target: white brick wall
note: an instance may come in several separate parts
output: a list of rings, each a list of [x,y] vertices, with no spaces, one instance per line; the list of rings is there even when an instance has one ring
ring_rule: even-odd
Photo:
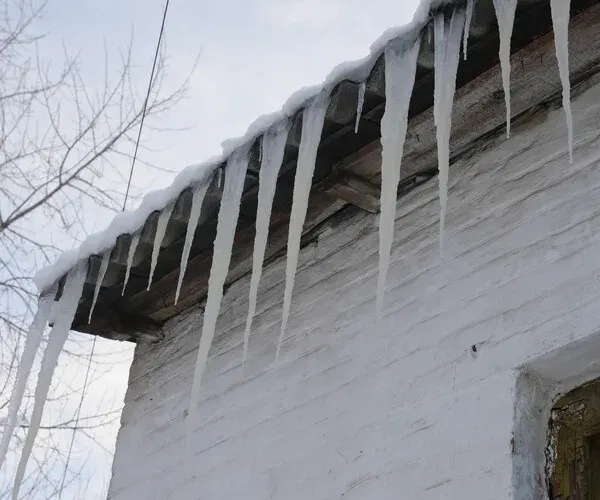
[[[248,278],[233,285],[226,295],[202,391],[191,461],[186,455],[184,420],[202,317],[195,311],[168,323],[162,344],[137,348],[119,434],[109,498],[113,500],[182,499],[312,500],[417,499],[507,499],[523,485],[513,480],[511,442],[515,404],[516,369],[539,356],[600,331],[600,86],[593,87],[574,100],[576,164],[568,164],[563,111],[541,112],[515,127],[511,140],[500,137],[470,159],[453,164],[444,261],[439,257],[437,181],[428,183],[399,202],[385,321],[379,331],[373,319],[378,253],[377,216],[358,213],[321,236],[318,243],[303,250],[294,294],[292,315],[279,366],[273,365],[279,326],[285,262],[281,260],[265,269],[245,375],[240,372],[243,326],[247,308]],[[523,478],[532,484],[540,478]]]

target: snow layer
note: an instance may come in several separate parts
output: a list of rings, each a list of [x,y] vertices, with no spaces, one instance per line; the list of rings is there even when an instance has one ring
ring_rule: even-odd
[[[305,106],[307,102],[323,92],[328,93],[342,80],[349,80],[359,82],[365,81],[389,41],[401,37],[414,38],[416,33],[428,23],[430,10],[438,6],[461,2],[461,0],[422,0],[415,13],[412,22],[404,26],[388,29],[372,44],[369,54],[359,60],[343,63],[335,67],[322,84],[300,89],[289,98],[280,111],[262,116],[250,125],[245,135],[239,138],[226,141],[222,144],[223,153],[200,164],[189,166],[180,173],[169,187],[148,193],[137,210],[119,213],[105,230],[90,236],[76,249],[64,252],[54,264],[40,270],[33,280],[42,292],[67,273],[79,260],[88,258],[92,255],[101,253],[114,246],[119,235],[135,233],[141,228],[149,215],[156,211],[161,211],[178,197],[180,193],[191,185],[204,181],[220,165],[225,162],[232,152],[241,146],[253,143],[263,133],[277,123],[287,119]]]

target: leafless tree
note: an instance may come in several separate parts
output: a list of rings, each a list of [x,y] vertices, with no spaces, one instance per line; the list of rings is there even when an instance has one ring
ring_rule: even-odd
[[[99,88],[84,81],[79,60],[64,49],[60,58],[53,58],[53,65],[42,57],[40,47],[45,38],[36,32],[35,23],[43,16],[45,5],[37,0],[0,0],[0,422],[7,408],[10,392],[28,321],[36,300],[36,291],[31,281],[34,270],[56,258],[58,247],[66,240],[76,240],[86,233],[84,215],[91,207],[120,211],[129,172],[129,166],[146,96],[146,83],[135,84],[132,77],[131,44],[122,55],[114,72],[106,54],[104,80]],[[65,431],[71,430],[76,423],[63,401],[82,387],[62,382],[53,392],[55,407],[64,410],[53,412],[54,421],[45,424],[32,461],[37,467],[30,472],[22,489],[24,498],[49,498],[58,491],[56,470],[65,466]],[[146,107],[146,119],[159,115],[174,105],[184,94],[187,82],[173,92],[163,93],[165,62],[160,56]],[[94,440],[93,430],[118,417],[118,412],[100,413],[86,416],[79,422],[78,431]],[[15,437],[12,452],[17,453],[26,427],[31,400],[31,396],[23,403],[21,423],[22,432]],[[9,494],[12,479],[6,469],[0,472],[0,500]],[[77,481],[77,468],[70,471],[68,481]],[[52,235],[47,231],[49,227],[61,229]],[[56,68],[56,59],[63,62]]]

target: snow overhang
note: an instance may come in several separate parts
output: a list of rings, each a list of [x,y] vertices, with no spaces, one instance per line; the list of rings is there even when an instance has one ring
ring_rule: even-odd
[[[72,329],[121,340],[158,339],[161,324],[189,307],[202,302],[207,292],[218,210],[222,192],[217,170],[225,168],[225,153],[223,158],[184,172],[166,192],[150,195],[141,210],[120,216],[121,222],[113,226],[113,234],[94,237],[76,255],[89,259],[89,270]],[[376,45],[372,56],[357,64],[342,65],[325,84],[331,95],[319,148],[303,239],[304,246],[315,239],[324,228],[332,227],[359,210],[378,211],[380,178],[380,122],[385,108],[385,69],[381,51],[386,40],[396,36],[413,39],[419,32],[431,30],[430,17],[421,12],[414,24],[397,32],[390,32]],[[479,0],[474,14],[467,61],[461,60],[458,72],[451,145],[453,161],[475,150],[491,135],[504,133],[504,100],[498,64],[499,37],[492,0]],[[512,94],[513,117],[560,98],[561,86],[555,60],[549,0],[520,0],[512,40],[512,51],[523,64],[522,71],[513,71]],[[437,173],[436,143],[432,112],[434,85],[433,62],[433,37],[425,35],[422,42],[409,116],[409,129],[404,150],[403,170],[399,196]],[[254,125],[243,140],[226,143],[223,148],[229,152],[245,141],[251,145],[251,159],[246,179],[227,284],[231,284],[251,272],[257,200],[260,138],[263,131],[282,116],[272,116]],[[285,253],[295,169],[302,124],[302,111],[309,97],[320,91],[322,87],[301,92],[283,109],[292,121],[274,201],[266,263]],[[571,0],[572,81],[585,80],[600,62],[600,53],[584,50],[591,37],[600,38],[600,0]],[[210,184],[191,249],[188,267],[179,302],[174,303],[182,251],[191,204],[193,186],[203,179],[209,179]],[[151,287],[147,290],[150,259],[160,211],[169,199],[174,203]],[[61,284],[74,253],[37,277],[43,291],[58,278]],[[111,248],[110,258],[91,322],[88,317],[102,258],[100,252]],[[122,293],[132,232],[142,230],[126,291]],[[359,82],[366,78],[366,89],[362,114],[357,133],[355,127]],[[436,11],[463,2],[433,2]]]

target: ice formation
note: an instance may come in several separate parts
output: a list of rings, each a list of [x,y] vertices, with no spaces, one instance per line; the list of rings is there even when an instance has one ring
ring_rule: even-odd
[[[141,231],[132,235],[129,249],[128,254],[126,268],[126,272],[122,289],[121,295],[124,295],[125,290],[129,279],[135,253],[141,237]]]
[[[210,183],[208,181],[199,184],[194,191],[190,213],[187,226],[185,240],[181,258],[180,271],[175,297],[175,304],[177,304],[183,280],[186,270],[190,252],[195,233],[201,212],[202,205]]]
[[[282,342],[289,318],[293,288],[299,255],[302,232],[308,206],[309,197],[316,161],[317,151],[320,141],[326,111],[330,101],[329,93],[323,93],[318,96],[312,102],[303,112],[302,131],[295,177],[287,247],[286,278],[282,319],[280,334],[277,346],[276,360],[278,360]]]
[[[463,41],[463,46],[464,60],[467,60],[468,50],[468,42],[470,33],[470,29],[472,21],[473,12],[474,10],[475,0],[468,0],[466,10],[466,18],[464,30]]]
[[[434,21],[435,41],[435,72],[434,120],[436,127],[436,135],[438,151],[439,185],[440,213],[440,249],[443,256],[444,229],[447,207],[450,152],[450,139],[452,116],[452,110],[456,86],[456,78],[460,52],[461,38],[465,21],[465,10],[455,9],[449,21],[441,14],[435,17]]]
[[[359,132],[358,131],[364,103],[366,88],[366,82],[362,82],[359,86],[358,92],[357,105],[356,119],[355,124],[355,133]]]
[[[191,437],[191,433],[196,421],[196,413],[198,402],[200,384],[214,335],[223,295],[223,290],[229,267],[236,227],[238,219],[241,199],[248,163],[249,152],[247,147],[234,152],[227,163],[223,193],[218,218],[213,257],[208,286],[208,294],[204,314],[202,332],[199,345],[192,385],[188,418],[188,442]]]
[[[57,318],[49,334],[48,343],[42,358],[37,384],[34,397],[35,402],[17,470],[12,495],[13,500],[18,500],[20,487],[25,473],[28,460],[31,454],[34,442],[38,432],[46,400],[58,359],[68,335],[81,295],[87,272],[87,259],[79,262],[68,274],[58,308]]]
[[[493,0],[499,28],[500,42],[499,54],[501,67],[502,79],[505,97],[507,137],[510,137],[511,125],[511,104],[510,81],[511,70],[510,61],[511,41],[514,22],[517,3],[517,0]]]
[[[31,324],[25,340],[25,346],[18,365],[16,379],[11,394],[8,412],[4,425],[2,437],[0,444],[0,467],[3,463],[17,422],[18,414],[26,388],[27,382],[34,363],[37,351],[39,348],[54,302],[54,297],[58,287],[54,285],[45,294],[41,296],[38,305],[38,309]]]
[[[109,249],[104,252],[101,262],[95,286],[92,303],[90,309],[88,319],[88,323],[91,323],[91,320],[101,287],[103,281],[110,261],[111,250]]]
[[[162,242],[164,238],[168,224],[174,207],[174,203],[166,207],[160,214],[157,222],[157,226],[153,246],[151,261],[151,265],[148,282],[147,290],[150,290],[151,285],[159,254]]]
[[[571,98],[569,62],[568,40],[568,36],[570,13],[570,0],[551,0],[551,6],[553,26],[555,38],[555,43],[556,53],[563,92],[563,106],[565,113],[568,132],[568,143],[569,157],[571,164],[573,161],[573,122],[571,106]]]
[[[417,61],[420,45],[420,38],[411,47],[407,47],[405,43],[390,44],[385,51],[385,75],[386,105],[381,124],[382,164],[381,196],[380,201],[381,211],[379,225],[379,270],[377,290],[377,318],[381,318],[382,313],[386,279],[390,261],[390,257],[393,238],[398,186],[400,175],[404,144],[407,132],[409,107],[416,74]]]
[[[258,291],[267,243],[273,202],[278,175],[282,164],[289,130],[291,123],[286,121],[264,135],[261,150],[261,164],[259,176],[258,209],[257,207],[256,230],[253,254],[253,263],[249,297],[249,305],[244,334],[243,366],[247,358],[249,338],[253,319],[255,315]]]
[[[382,174],[379,277],[377,291],[377,312],[381,316],[392,244],[398,184],[407,124],[408,109],[414,81],[419,42],[407,47],[407,41],[426,23],[430,6],[437,2],[425,0],[421,5],[412,25],[397,31],[390,31],[374,44],[368,57],[358,62],[342,65],[334,70],[323,85],[302,90],[290,98],[280,112],[257,120],[242,139],[231,141],[224,145],[223,155],[184,171],[168,189],[149,194],[137,211],[119,215],[105,232],[91,237],[77,251],[64,254],[55,265],[40,272],[35,281],[44,292],[30,329],[11,398],[7,422],[0,446],[0,463],[4,459],[15,425],[26,382],[53,306],[54,289],[48,286],[70,269],[41,366],[31,424],[17,471],[13,498],[17,498],[56,364],[75,314],[87,270],[87,259],[91,254],[104,253],[90,311],[91,317],[108,264],[111,248],[119,234],[132,233],[122,294],[126,289],[144,221],[153,211],[161,210],[154,240],[148,286],[150,288],[160,249],[175,201],[183,189],[196,184],[185,240],[175,301],[179,298],[192,243],[211,175],[228,155],[223,194],[218,220],[206,307],[190,398],[188,433],[195,426],[200,384],[214,335],[230,261],[248,160],[249,146],[257,136],[267,131],[263,137],[257,218],[248,313],[244,335],[244,362],[247,358],[248,342],[256,306],[278,173],[282,163],[290,116],[312,99],[303,111],[302,134],[295,179],[287,249],[286,278],[281,328],[276,355],[278,359],[289,318],[300,244],[319,144],[331,89],[344,78],[361,82],[357,99],[355,131],[359,128],[366,88],[364,81],[385,46],[387,106],[382,121]],[[440,246],[443,252],[443,234],[447,210],[451,121],[458,63],[461,52],[467,57],[469,34],[475,0],[467,0],[465,8],[455,10],[450,19],[438,14],[434,19],[435,61],[434,117],[438,147],[440,213]],[[573,156],[573,124],[570,99],[568,36],[570,0],[551,0],[552,17],[568,132],[570,160]],[[493,0],[500,33],[500,60],[506,108],[507,135],[510,135],[511,108],[510,85],[510,48],[517,0]],[[218,168],[219,180],[223,170]]]

